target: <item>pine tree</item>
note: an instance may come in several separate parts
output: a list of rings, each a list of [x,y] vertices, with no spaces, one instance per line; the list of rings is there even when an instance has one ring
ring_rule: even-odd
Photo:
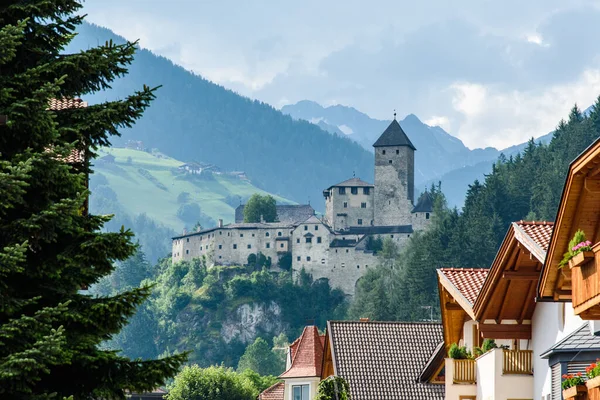
[[[72,397],[76,399],[124,398],[126,391],[151,391],[177,372],[185,357],[180,355],[159,360],[133,361],[114,352],[100,349],[100,344],[117,333],[149,294],[149,288],[138,288],[110,297],[93,297],[83,290],[112,272],[115,261],[125,260],[135,252],[131,232],[101,233],[101,227],[111,218],[86,214],[87,176],[91,173],[90,164],[98,147],[109,145],[110,135],[117,135],[119,128],[131,126],[154,97],[154,90],[146,87],[123,100],[79,108],[49,109],[50,99],[74,99],[95,91],[108,89],[110,82],[127,72],[126,66],[134,59],[135,43],[116,45],[110,43],[75,54],[61,54],[84,17],[74,15],[81,7],[80,2],[73,0],[4,1],[0,8],[0,396],[4,399],[36,399]]]

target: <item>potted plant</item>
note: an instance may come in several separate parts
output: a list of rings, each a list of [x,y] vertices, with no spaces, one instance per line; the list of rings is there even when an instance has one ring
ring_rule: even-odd
[[[596,360],[596,363],[592,363],[591,365],[586,368],[586,374],[588,378],[586,384],[588,391],[588,395],[592,398],[596,399],[600,398],[600,365],[598,362],[600,360]]]
[[[578,230],[575,234],[573,238],[569,243],[569,250],[564,254],[563,259],[559,264],[559,268],[568,264],[570,268],[573,268],[582,266],[595,257],[591,247],[591,241],[587,240],[585,234],[582,230]]]
[[[587,398],[587,389],[583,378],[581,372],[574,375],[570,374],[568,375],[566,374],[562,376],[563,380],[561,385],[563,392],[563,398],[566,400],[583,400]]]

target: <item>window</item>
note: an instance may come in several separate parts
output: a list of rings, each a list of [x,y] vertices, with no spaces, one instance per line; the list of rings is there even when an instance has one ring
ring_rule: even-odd
[[[348,251],[350,250],[346,249],[346,253],[350,252]]]
[[[284,243],[280,243],[280,248],[284,248]]]
[[[306,231],[308,230],[308,226],[306,224],[304,227],[305,232]]]
[[[340,195],[344,195],[346,193],[345,191],[345,187],[339,187],[339,193]]]
[[[200,251],[202,251],[202,246],[200,246]]]
[[[296,385],[292,386],[292,400],[310,400],[309,387],[309,385]]]
[[[243,237],[244,236],[243,233],[239,233],[241,234],[238,236]]]
[[[396,152],[396,154],[399,154],[399,149],[397,149]]]
[[[186,250],[186,254],[189,254],[189,250]]]
[[[367,204],[366,202],[362,202],[361,204],[361,208],[364,208],[362,209],[366,208]]]
[[[297,239],[297,243],[299,244],[300,243],[300,239],[298,237]]]
[[[362,219],[358,219],[357,223],[359,224],[357,225],[362,225]]]
[[[222,231],[219,231],[219,234],[222,235]]]
[[[357,265],[357,269],[361,268],[359,267],[361,266]]]
[[[351,194],[355,195],[358,194],[358,188],[356,187],[352,187],[351,190]]]
[[[233,249],[237,249],[237,244],[233,244]]]
[[[267,231],[265,234],[266,237],[269,237],[270,235],[269,231],[268,233]]]
[[[426,218],[427,220],[430,219],[430,213],[426,213]]]
[[[188,238],[186,240],[189,244],[189,238]]]
[[[389,164],[392,164],[394,162],[391,160],[389,160]]]
[[[382,150],[382,154],[385,155],[386,154],[386,150]]]
[[[315,225],[315,231],[317,231],[319,227],[318,225]]]
[[[322,243],[322,241],[321,237],[317,237],[317,243]]]
[[[364,187],[363,190],[363,194],[365,195],[369,195],[370,193],[370,188],[368,187]]]
[[[230,236],[230,232],[229,233],[228,231],[227,236]]]
[[[348,203],[346,202],[343,203],[343,208],[347,208],[348,207]]]
[[[280,237],[282,236],[282,232],[280,231],[276,234]]]
[[[266,243],[266,248],[269,249],[270,247],[270,243]]]
[[[325,259],[321,259],[321,264],[325,264]]]
[[[218,245],[218,248],[221,249],[222,249],[222,245]]]
[[[394,235],[390,235],[390,236],[393,240],[394,236]]]
[[[305,238],[306,242],[307,243],[312,243],[312,239],[311,237],[307,237]]]
[[[251,249],[251,244],[248,244],[247,247],[249,249]]]
[[[223,257],[219,255],[219,257],[217,258],[221,259]]]
[[[252,237],[255,237],[255,234],[253,232]]]
[[[301,257],[299,256],[297,256],[297,261],[301,261]]]
[[[307,256],[306,259],[306,261],[311,261],[311,257],[309,256]]]

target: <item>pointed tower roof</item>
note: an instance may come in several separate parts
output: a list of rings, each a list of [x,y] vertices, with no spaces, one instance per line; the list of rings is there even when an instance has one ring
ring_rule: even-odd
[[[416,149],[407,136],[395,118],[388,127],[379,138],[373,145],[373,147],[398,146],[407,146],[415,150]]]
[[[306,326],[298,342],[294,342],[295,351],[292,349],[293,357],[291,367],[279,377],[283,379],[288,378],[311,377],[318,377],[321,375],[323,352],[323,341],[320,336],[316,326]]]

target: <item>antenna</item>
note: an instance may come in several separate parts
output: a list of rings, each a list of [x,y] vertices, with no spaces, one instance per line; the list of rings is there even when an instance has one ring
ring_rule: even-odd
[[[394,114],[393,112],[394,120],[396,120],[396,109],[394,109]]]
[[[425,309],[429,309],[430,311],[430,319],[428,320],[426,319],[423,321],[432,322],[434,321],[433,316],[433,307],[429,305],[430,306],[422,306],[419,308]]]

